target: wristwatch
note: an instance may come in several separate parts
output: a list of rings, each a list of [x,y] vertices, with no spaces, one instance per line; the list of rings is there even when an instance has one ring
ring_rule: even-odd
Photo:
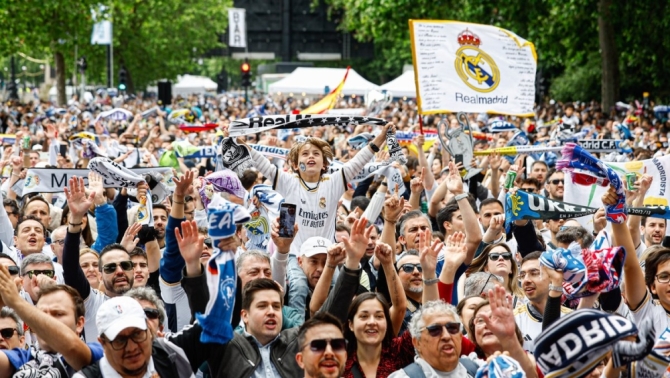
[[[435,278],[429,279],[423,279],[424,286],[425,285],[431,285],[436,284],[439,280],[436,276]]]
[[[371,142],[370,144],[369,142],[369,145],[371,149],[374,153],[376,153],[380,151],[380,148],[375,144]]]
[[[460,194],[455,196],[454,198],[456,202],[457,202],[463,199],[468,198],[468,193],[462,193]]]
[[[549,284],[549,291],[563,292],[563,288],[560,286],[555,286],[551,284]]]

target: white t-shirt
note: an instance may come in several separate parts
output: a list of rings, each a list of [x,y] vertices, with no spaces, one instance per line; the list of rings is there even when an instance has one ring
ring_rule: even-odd
[[[656,331],[657,339],[670,325],[670,316],[658,300],[653,299],[651,294],[648,289],[640,306],[636,310],[631,310],[634,321],[638,326],[644,319],[651,318]]]
[[[523,349],[532,354],[534,350],[534,340],[539,337],[542,331],[542,320],[534,316],[529,307],[532,304],[528,303],[526,305],[518,306],[514,311],[514,318],[523,336]],[[561,317],[572,312],[571,309],[561,306]]]
[[[97,312],[102,303],[109,299],[107,295],[95,289],[92,288],[88,296],[84,301],[85,309],[85,324],[84,326],[85,338],[87,342],[93,342],[97,341],[98,333],[96,322],[96,318]]]

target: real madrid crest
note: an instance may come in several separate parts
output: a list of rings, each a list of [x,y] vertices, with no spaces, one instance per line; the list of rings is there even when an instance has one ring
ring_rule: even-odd
[[[490,56],[479,48],[482,43],[481,38],[467,29],[459,34],[457,39],[461,47],[456,51],[455,69],[459,76],[467,86],[476,91],[482,93],[492,92],[499,85],[500,77],[500,73],[498,67]]]
[[[323,209],[327,208],[326,207],[326,199],[325,197],[321,197],[319,201],[319,207],[321,207]]]

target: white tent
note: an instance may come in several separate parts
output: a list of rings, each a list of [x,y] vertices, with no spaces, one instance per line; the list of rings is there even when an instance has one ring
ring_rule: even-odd
[[[199,76],[187,75],[183,75],[178,78],[178,82],[172,86],[173,95],[182,95],[199,94],[204,93],[208,91],[215,91],[217,88],[217,83],[207,77]]]
[[[414,70],[405,71],[405,72],[395,79],[381,86],[381,89],[389,91],[393,97],[407,97],[416,98],[416,90],[414,74]]]
[[[304,93],[307,95],[322,95],[326,93],[326,86],[331,91],[336,88],[345,76],[346,69],[336,68],[328,68],[298,67],[290,75],[283,79],[269,85],[268,92],[273,93],[293,93],[297,95]],[[378,88],[377,85],[368,81],[360,76],[355,70],[350,69],[348,76],[342,91],[343,95],[364,95],[367,91]]]

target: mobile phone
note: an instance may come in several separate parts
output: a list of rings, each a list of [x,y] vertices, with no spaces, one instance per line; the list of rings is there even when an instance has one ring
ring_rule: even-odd
[[[294,229],[296,213],[296,204],[282,203],[280,206],[279,232],[278,233],[279,237],[286,238],[290,238],[294,237]]]
[[[460,164],[459,163],[463,164],[464,160],[463,154],[457,154],[455,155],[454,156],[454,160],[456,165]]]
[[[59,147],[59,152],[62,157],[66,157],[67,153],[67,145],[61,144]]]

